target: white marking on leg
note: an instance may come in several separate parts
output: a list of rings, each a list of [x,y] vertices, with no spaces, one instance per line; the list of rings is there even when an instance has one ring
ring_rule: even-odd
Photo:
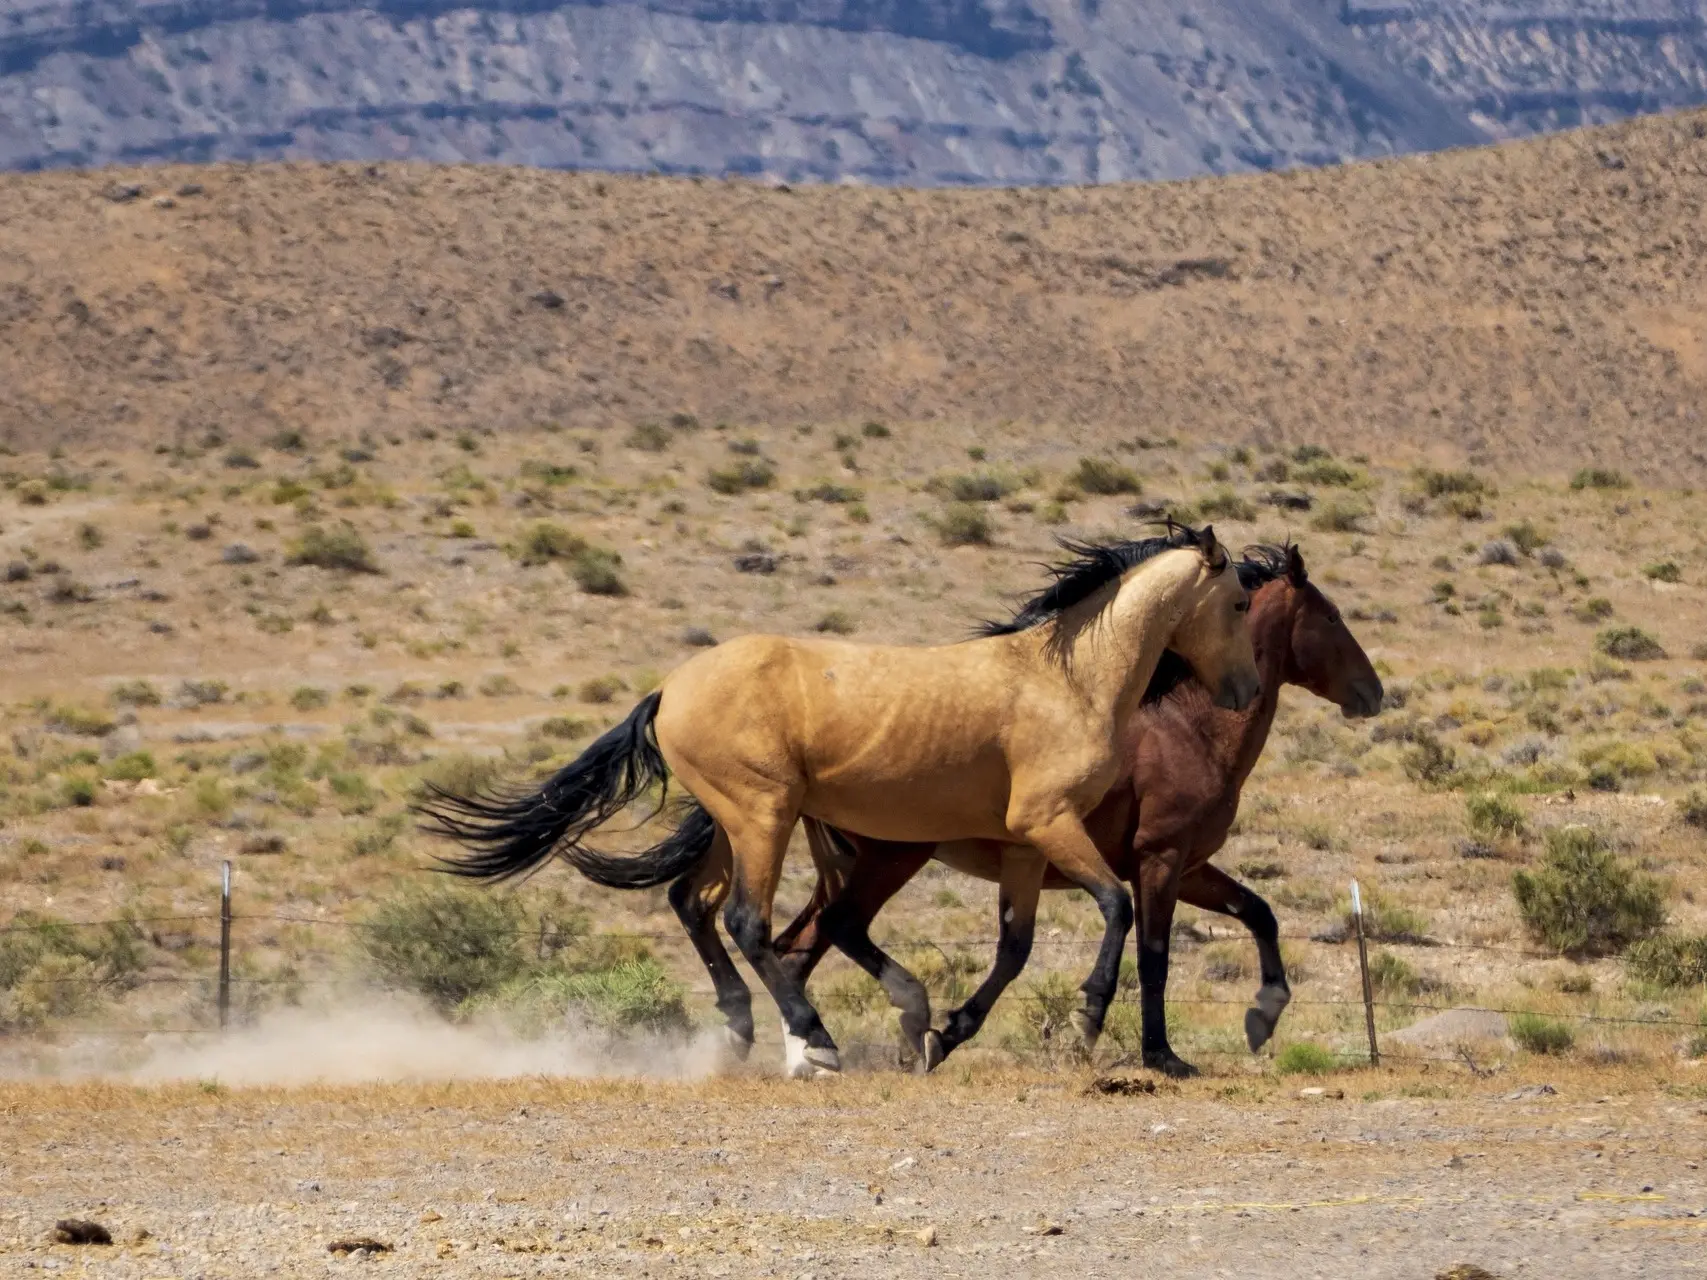
[[[1004,911],[1002,919],[1004,924],[1012,924],[1015,918],[1015,912],[1014,908],[1010,906]]]
[[[785,1051],[785,1071],[788,1077],[795,1079],[808,1078],[815,1074],[815,1068],[807,1057],[807,1042],[805,1038],[792,1035],[784,1021],[782,1029]]]

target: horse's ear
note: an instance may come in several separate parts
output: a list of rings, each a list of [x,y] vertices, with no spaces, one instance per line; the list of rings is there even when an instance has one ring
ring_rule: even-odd
[[[1289,545],[1287,549],[1287,564],[1286,571],[1289,583],[1296,588],[1304,586],[1307,581],[1307,570],[1300,552],[1296,545]]]
[[[1213,525],[1205,525],[1198,535],[1198,546],[1206,562],[1214,566],[1223,554],[1213,529]]]

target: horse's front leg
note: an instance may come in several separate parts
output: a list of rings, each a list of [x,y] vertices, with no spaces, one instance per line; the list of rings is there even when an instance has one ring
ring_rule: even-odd
[[[1277,921],[1266,900],[1213,865],[1205,864],[1181,878],[1179,900],[1239,920],[1247,927],[1257,945],[1262,982],[1253,1006],[1245,1015],[1247,1042],[1252,1052],[1257,1052],[1272,1036],[1279,1017],[1292,998],[1279,945]]]
[[[983,983],[964,1004],[950,1013],[941,1032],[929,1031],[925,1038],[924,1068],[931,1071],[952,1051],[978,1032],[1005,988],[1022,972],[1029,958],[1034,935],[1037,906],[1047,864],[1032,848],[1022,846],[1006,846],[1003,850],[999,902],[999,936],[995,963]]]
[[[1081,988],[1086,1000],[1073,1019],[1088,1054],[1095,1046],[1117,987],[1122,952],[1134,918],[1132,895],[1111,869],[1078,816],[1069,812],[1026,832],[1027,841],[1071,881],[1088,892],[1104,917],[1105,933],[1093,970]]]
[[[1197,1069],[1179,1058],[1170,1046],[1166,1025],[1165,992],[1169,972],[1171,930],[1180,881],[1181,854],[1178,850],[1166,849],[1154,852],[1147,850],[1138,874],[1138,967],[1141,1003],[1141,1040],[1143,1065],[1177,1078],[1197,1075]]]

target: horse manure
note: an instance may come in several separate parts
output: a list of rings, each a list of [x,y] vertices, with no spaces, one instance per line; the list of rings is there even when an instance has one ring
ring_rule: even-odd
[[[392,1252],[393,1245],[369,1237],[361,1237],[335,1241],[328,1245],[328,1252],[341,1257],[353,1255],[369,1256]]]
[[[1093,1079],[1090,1086],[1091,1091],[1104,1095],[1117,1096],[1130,1096],[1153,1095],[1158,1091],[1155,1082],[1147,1078],[1137,1077],[1124,1077],[1100,1076]]]
[[[109,1245],[113,1243],[111,1235],[106,1227],[93,1221],[77,1219],[63,1219],[56,1223],[53,1234],[54,1242],[70,1245]]]

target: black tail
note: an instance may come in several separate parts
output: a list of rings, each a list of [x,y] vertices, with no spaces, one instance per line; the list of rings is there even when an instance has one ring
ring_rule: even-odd
[[[640,702],[625,721],[607,731],[576,759],[537,788],[526,793],[455,795],[432,785],[432,800],[416,808],[429,822],[429,830],[462,843],[472,850],[466,857],[441,860],[450,874],[499,882],[531,873],[557,853],[593,881],[613,888],[647,888],[673,881],[701,861],[710,849],[715,826],[709,814],[696,803],[691,804],[674,832],[660,844],[635,856],[609,855],[582,846],[583,839],[636,802],[654,782],[667,791],[668,771],[652,730],[661,696],[654,692]]]

